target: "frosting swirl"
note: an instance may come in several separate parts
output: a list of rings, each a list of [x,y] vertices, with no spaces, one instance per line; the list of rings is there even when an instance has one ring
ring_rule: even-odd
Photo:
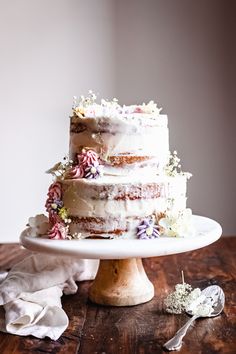
[[[84,168],[88,167],[90,165],[98,164],[98,156],[96,152],[92,150],[87,150],[83,149],[81,154],[78,154],[77,156],[79,164],[80,165]]]
[[[65,176],[65,178],[72,179],[83,178],[84,176],[84,168],[83,170],[82,166],[77,165],[73,167],[68,170]]]
[[[47,194],[50,199],[55,200],[60,200],[62,196],[62,191],[61,184],[59,182],[55,182],[51,185],[50,186],[48,192],[48,194]]]
[[[67,227],[63,224],[59,222],[56,222],[52,227],[50,231],[48,233],[49,238],[52,239],[58,239],[56,240],[62,239],[66,239],[67,235]]]
[[[61,184],[58,182],[54,182],[49,188],[48,193],[48,197],[45,204],[46,209],[49,214],[49,221],[54,224],[58,219],[58,211],[63,205],[63,203],[61,199],[62,197],[62,191]]]

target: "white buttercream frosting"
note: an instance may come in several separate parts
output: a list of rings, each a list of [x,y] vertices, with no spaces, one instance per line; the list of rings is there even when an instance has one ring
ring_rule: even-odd
[[[88,147],[94,149],[100,156],[103,159],[109,158],[109,156],[138,156],[157,157],[159,165],[163,168],[168,161],[169,153],[169,133],[167,125],[168,120],[166,115],[159,115],[155,118],[150,114],[142,114],[133,114],[117,117],[100,117],[102,118],[81,117],[73,116],[71,119],[70,142],[70,156],[73,158],[80,152],[83,147]]]
[[[127,176],[104,176],[95,180],[77,179],[79,180],[66,180],[62,181],[63,197],[64,204],[72,218],[72,222],[69,228],[75,232],[82,231],[73,222],[73,217],[80,218],[91,218],[95,219],[91,223],[93,229],[102,230],[107,227],[107,231],[113,230],[123,226],[126,230],[126,236],[130,235],[134,233],[140,219],[157,213],[166,212],[170,199],[176,210],[184,210],[186,207],[186,176],[180,176],[173,177],[163,176],[148,176],[141,178],[136,175],[131,178]],[[154,184],[155,186],[153,193],[158,193],[154,196],[145,190]],[[96,222],[96,218],[100,218],[107,221],[107,226],[103,222],[102,226]],[[122,193],[127,193],[124,197]],[[137,194],[141,190],[141,194]]]
[[[115,98],[111,102],[102,99],[100,103],[95,103],[96,95],[89,91],[88,97],[81,96],[78,102],[75,98],[73,109],[73,115],[70,121],[69,174],[66,168],[62,174],[55,175],[60,180],[62,193],[62,204],[71,221],[69,227],[71,235],[82,232],[83,236],[100,235],[104,237],[136,237],[136,230],[144,218],[151,218],[162,221],[168,210],[174,211],[178,214],[186,209],[186,190],[187,176],[179,172],[179,160],[174,156],[178,168],[173,164],[169,170],[165,169],[170,160],[169,143],[168,116],[160,113],[161,109],[151,100],[148,104],[124,106],[119,105]],[[81,163],[83,154],[91,154],[90,158],[85,160],[83,167]],[[102,167],[102,173],[90,173],[93,169]],[[96,156],[96,167],[91,156]]]

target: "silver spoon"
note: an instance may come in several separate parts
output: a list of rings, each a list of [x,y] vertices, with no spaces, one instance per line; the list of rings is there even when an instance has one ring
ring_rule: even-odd
[[[189,319],[185,325],[178,330],[174,337],[173,337],[163,345],[167,350],[171,351],[180,349],[182,345],[182,340],[191,324],[199,317],[214,317],[220,314],[224,307],[225,300],[225,296],[223,291],[220,287],[216,285],[212,285],[202,290],[201,295],[203,297],[203,301],[198,305],[196,310],[193,311],[188,309],[187,313],[193,317]],[[207,312],[203,310],[205,305],[205,310],[209,309]]]

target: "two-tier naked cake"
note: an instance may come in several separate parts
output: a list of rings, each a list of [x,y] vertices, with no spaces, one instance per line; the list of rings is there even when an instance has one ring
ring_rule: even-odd
[[[29,224],[37,229],[38,234],[47,232],[48,237],[56,239],[87,238],[134,238],[147,239],[162,236],[184,236],[191,231],[191,210],[186,208],[186,183],[190,174],[182,172],[176,152],[170,155],[169,148],[168,119],[152,100],[148,104],[125,106],[119,105],[116,99],[108,101],[102,99],[100,103],[96,103],[96,97],[91,91],[87,97],[81,97],[74,100],[73,113],[70,119],[70,141],[69,156],[48,171],[54,176],[54,181],[49,188],[46,207],[49,216],[48,220],[42,215],[30,219]]]

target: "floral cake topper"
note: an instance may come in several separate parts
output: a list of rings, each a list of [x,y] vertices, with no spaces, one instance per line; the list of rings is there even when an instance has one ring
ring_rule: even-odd
[[[124,105],[123,106],[119,104],[117,99],[115,97],[111,100],[107,100],[102,98],[99,103],[96,102],[97,96],[90,89],[87,96],[82,95],[79,97],[73,96],[73,105],[72,107],[74,115],[80,118],[89,117],[99,117],[123,116],[129,114],[152,114],[159,115],[162,109],[163,108],[158,108],[156,103],[152,100],[146,104],[146,103],[139,105],[132,105],[128,106]]]

